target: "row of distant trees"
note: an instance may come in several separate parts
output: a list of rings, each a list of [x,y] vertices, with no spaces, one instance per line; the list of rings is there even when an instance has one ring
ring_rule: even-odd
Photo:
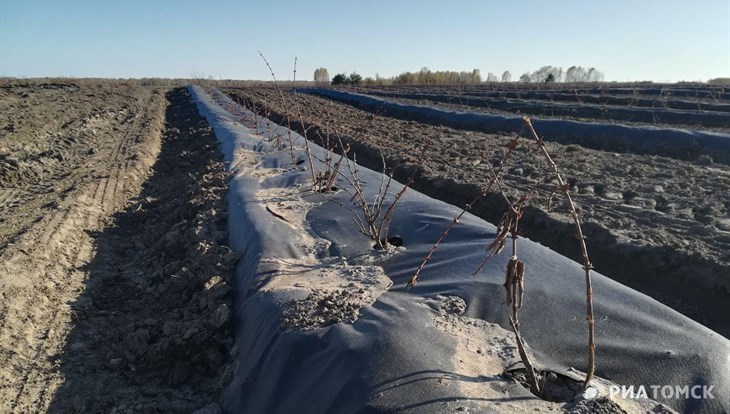
[[[714,85],[730,85],[730,78],[715,78],[707,80],[707,84]]]
[[[349,75],[344,73],[336,74],[331,80],[327,68],[317,68],[314,73],[314,81],[321,84],[344,85],[381,85],[428,84],[451,85],[455,84],[462,85],[482,83],[483,80],[479,69],[474,69],[470,72],[464,71],[432,71],[427,67],[423,67],[419,72],[405,72],[391,78],[382,78],[377,73],[375,78],[368,77],[364,78],[355,72]],[[519,82],[528,83],[545,83],[564,82],[569,83],[592,82],[603,82],[604,74],[594,67],[586,68],[579,66],[572,66],[565,71],[562,67],[544,66],[533,72],[526,72],[519,77]],[[504,71],[500,77],[491,72],[487,74],[485,81],[490,83],[499,82],[512,82],[512,74],[508,71]]]
[[[330,76],[328,70],[325,68],[317,68],[314,73],[314,82],[321,84],[344,85],[351,85],[355,86],[360,85],[363,81],[362,76],[354,72],[349,75],[343,73],[337,74],[330,80]]]
[[[564,82],[568,83],[591,82],[602,82],[604,79],[604,73],[593,67],[589,68],[585,68],[581,66],[571,66],[568,70],[564,72],[562,67],[548,66],[544,66],[533,72],[522,74],[519,79],[520,82],[531,83],[541,83]]]
[[[405,72],[391,79],[391,84],[477,84],[482,82],[482,78],[479,69],[474,69],[470,72],[464,71],[459,72],[453,71],[432,71],[427,67],[423,67],[419,72]]]

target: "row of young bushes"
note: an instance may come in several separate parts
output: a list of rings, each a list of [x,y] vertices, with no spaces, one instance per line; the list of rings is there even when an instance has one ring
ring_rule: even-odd
[[[593,268],[589,258],[578,214],[567,183],[547,150],[543,140],[534,129],[530,118],[524,117],[522,126],[505,146],[501,161],[488,170],[490,177],[488,184],[449,222],[407,284],[409,288],[417,284],[423,270],[449,232],[480,199],[492,193],[501,194],[508,208],[497,227],[497,237],[486,247],[484,259],[471,276],[480,273],[490,259],[507,249],[511,254],[505,273],[505,287],[512,328],[520,358],[525,367],[526,385],[535,395],[542,396],[543,386],[538,382],[539,374],[526,351],[521,335],[518,314],[523,302],[526,263],[517,255],[517,245],[520,238],[519,225],[523,210],[549,182],[558,181],[550,196],[562,198],[575,227],[576,237],[583,260],[582,265],[585,272],[586,314],[588,329],[588,367],[582,388],[588,387],[595,373],[595,331],[593,309],[591,272]],[[265,102],[262,108],[252,101],[236,99],[243,107],[230,106],[229,112],[241,115],[241,124],[257,131],[264,125],[266,135],[262,138],[278,150],[288,150],[292,167],[302,164],[295,153],[295,141],[291,135],[292,126],[302,133],[303,142],[297,147],[305,149],[307,167],[301,167],[310,173],[309,190],[350,210],[360,233],[372,240],[375,249],[386,250],[398,245],[389,238],[388,231],[399,202],[414,180],[428,154],[432,141],[428,141],[422,148],[418,161],[400,191],[394,194],[389,192],[393,178],[393,169],[388,172],[383,158],[383,177],[377,194],[372,198],[366,197],[363,184],[360,180],[355,155],[348,159],[351,149],[337,137],[324,136],[314,131],[325,150],[324,159],[318,159],[310,147],[310,128],[305,124],[296,90],[285,94],[271,71],[283,113],[284,121],[273,125],[269,118],[269,106]],[[545,177],[517,199],[507,195],[501,176],[506,169],[512,155],[519,146],[521,150],[531,150],[546,160]],[[328,192],[345,191],[350,197],[352,206],[342,204],[329,197]],[[352,82],[356,77],[337,74],[338,82]],[[339,186],[334,185],[338,178],[348,184]],[[261,55],[270,70],[268,61]]]

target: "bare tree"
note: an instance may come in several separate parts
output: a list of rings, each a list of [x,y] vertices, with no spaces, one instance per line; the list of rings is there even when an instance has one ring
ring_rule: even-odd
[[[572,66],[567,70],[565,78],[565,82],[569,83],[584,82],[588,82],[588,73],[586,69],[581,66]]]
[[[587,77],[589,82],[599,82],[603,81],[604,77],[603,73],[595,68],[596,67],[592,67],[588,70]]]
[[[563,75],[563,69],[560,67],[544,66],[529,75],[531,82],[561,82]]]
[[[599,82],[603,81],[604,77],[603,73],[594,67],[587,69],[581,66],[572,66],[566,71],[565,78],[565,83],[590,82]]]
[[[486,82],[497,82],[498,80],[497,76],[494,73],[490,72],[489,72],[487,76]]]
[[[324,83],[329,84],[330,82],[330,76],[327,69],[323,67],[319,68],[314,71],[314,81],[317,83]]]
[[[501,79],[502,82],[511,82],[511,78],[512,76],[510,72],[506,70],[507,71],[503,72]]]
[[[426,66],[422,67],[417,75],[417,82],[423,84],[436,83],[435,78],[432,73],[430,69]]]

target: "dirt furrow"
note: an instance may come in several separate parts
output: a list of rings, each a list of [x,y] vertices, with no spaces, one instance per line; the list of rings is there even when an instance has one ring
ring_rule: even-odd
[[[14,197],[18,190],[16,189],[0,189],[0,208],[5,208],[6,204],[10,204],[14,201]]]
[[[106,179],[106,183],[101,200],[101,205],[105,205],[117,194],[117,190],[123,183],[124,174],[126,170],[126,157],[129,151],[129,147],[132,140],[132,130],[128,130],[124,135],[118,146],[116,148],[113,157],[113,173]]]
[[[232,344],[229,324],[231,304],[229,284],[237,256],[223,245],[227,237],[223,196],[225,192],[225,174],[215,140],[185,90],[181,89],[168,94],[167,127],[163,135],[160,153],[141,189],[124,210],[115,214],[113,223],[94,237],[96,249],[86,271],[86,287],[72,304],[75,324],[58,355],[64,380],[49,406],[49,412],[190,412],[205,406],[215,409],[230,369],[229,357]],[[122,146],[119,158],[119,173],[124,174],[127,157]],[[110,183],[107,191],[112,192],[116,186]]]
[[[125,119],[130,111],[141,111],[150,91],[142,89],[133,90],[129,96],[121,100],[108,85],[101,84],[96,87],[73,88],[57,85],[40,88],[28,84],[0,89],[0,106],[4,108],[0,123],[0,187],[24,189],[19,204],[10,206],[7,211],[0,211],[0,221],[4,221],[6,225],[0,227],[0,248],[28,230],[30,225],[38,220],[44,211],[51,210],[76,189],[95,179],[93,175],[104,169],[103,163],[109,160],[110,142],[105,138],[111,136],[117,137],[128,130]]]
[[[28,335],[33,335],[34,339],[22,344],[29,353],[27,359],[30,363],[22,367],[23,373],[18,393],[10,403],[10,411],[29,410],[27,403],[32,400],[38,409],[47,406],[50,401],[42,398],[48,390],[55,390],[62,379],[49,363],[49,359],[58,352],[70,328],[71,313],[60,304],[53,301],[54,297],[73,297],[79,283],[83,281],[83,275],[68,268],[71,263],[85,263],[90,258],[61,245],[68,242],[68,232],[73,231],[64,224],[56,226],[54,234],[49,238],[50,242],[41,245],[47,255],[46,260],[54,260],[35,270],[31,267],[27,270],[33,273],[41,273],[52,277],[38,290],[44,299],[42,307],[33,302],[35,298],[29,298],[22,302],[15,300],[14,305],[24,313],[25,323],[29,325]],[[43,258],[32,254],[32,263],[43,262]],[[17,326],[2,326],[1,329],[17,329]]]
[[[7,351],[0,354],[1,401],[0,412],[44,412],[56,390],[63,381],[55,356],[61,353],[66,337],[73,326],[74,311],[68,305],[80,292],[88,275],[80,270],[91,258],[94,250],[93,241],[88,232],[98,231],[100,227],[87,225],[87,220],[102,222],[104,211],[89,204],[87,194],[94,189],[94,183],[83,179],[87,174],[79,172],[74,174],[65,174],[71,188],[66,197],[59,197],[58,186],[43,182],[30,183],[30,189],[44,190],[56,199],[48,212],[28,210],[30,214],[39,214],[33,224],[23,229],[17,240],[0,252],[0,281],[2,288],[2,299],[0,327],[0,342]],[[148,94],[144,98],[150,109],[147,119],[150,124],[136,132],[145,137],[137,150],[153,144],[159,137],[163,106],[163,101],[160,93]],[[90,167],[99,169],[115,165],[101,150]],[[126,201],[121,198],[110,199],[104,207],[109,211],[121,207]],[[153,158],[141,159],[135,168],[145,172]],[[100,138],[109,142],[117,141],[115,133],[111,131]]]

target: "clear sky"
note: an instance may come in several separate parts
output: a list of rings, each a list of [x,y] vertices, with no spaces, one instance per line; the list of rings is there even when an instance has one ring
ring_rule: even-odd
[[[392,76],[426,66],[434,70],[481,70],[482,75],[510,70],[514,79],[541,66],[594,66],[606,74],[606,80],[701,81],[716,77],[730,77],[730,0],[518,0],[445,0],[293,1],[275,0],[241,1],[135,0],[0,0],[0,76],[31,77],[58,76],[81,77],[186,77],[201,73],[219,78],[244,79],[269,79],[269,73],[256,51],[261,50],[270,61],[279,79],[292,79],[294,56],[299,58],[298,78],[311,79],[314,68],[327,67],[330,74],[355,71],[364,76]]]

